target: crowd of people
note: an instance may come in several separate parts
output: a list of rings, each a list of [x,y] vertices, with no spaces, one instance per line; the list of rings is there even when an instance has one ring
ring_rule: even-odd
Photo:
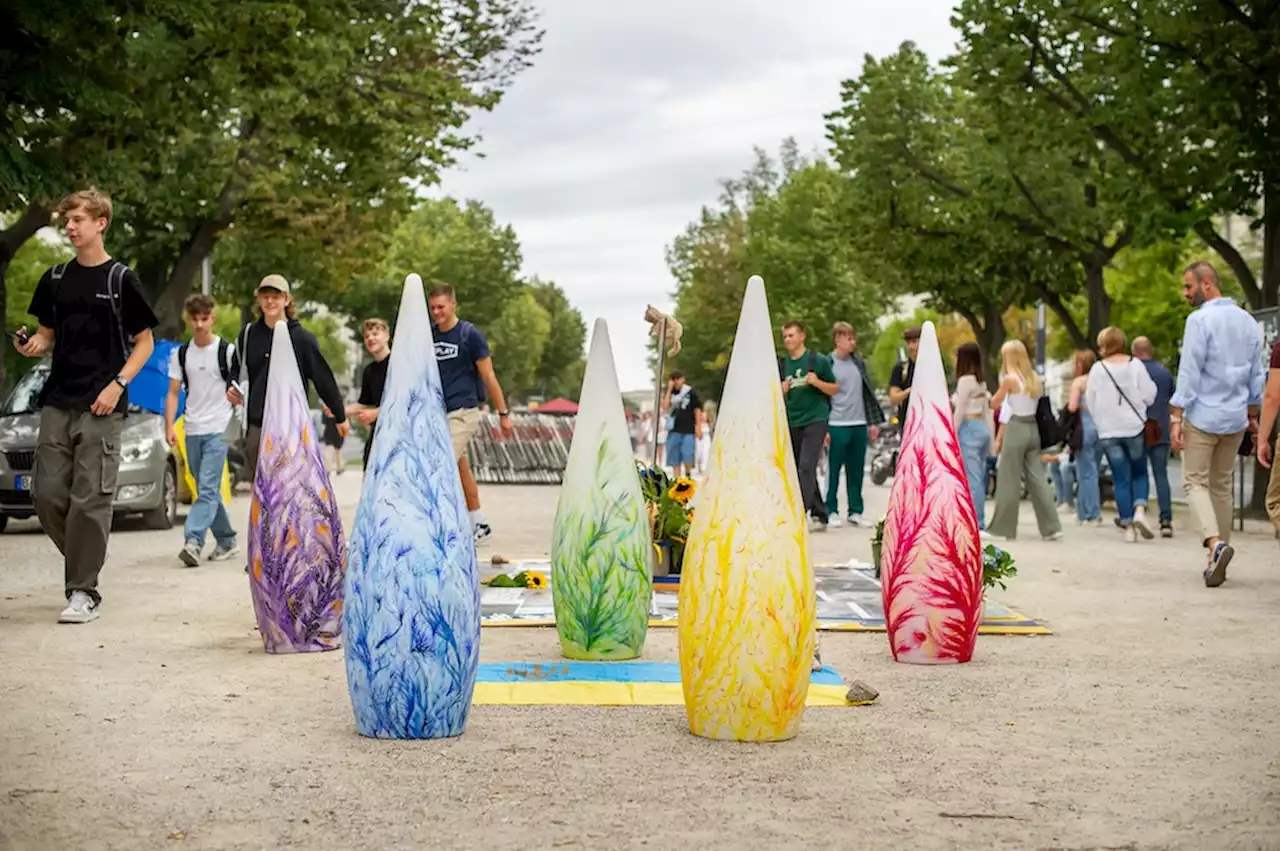
[[[1210,588],[1222,584],[1233,556],[1231,477],[1236,457],[1254,450],[1264,467],[1273,463],[1271,439],[1280,409],[1280,341],[1270,351],[1270,379],[1264,375],[1259,323],[1222,293],[1214,267],[1201,260],[1185,270],[1182,294],[1193,310],[1186,323],[1177,378],[1156,361],[1150,341],[1110,326],[1097,335],[1097,349],[1076,352],[1066,401],[1055,418],[1025,346],[1015,339],[1002,346],[1000,374],[990,392],[977,344],[965,343],[956,351],[953,417],[975,511],[984,535],[1015,539],[1023,489],[1031,502],[1042,538],[1062,539],[1061,512],[1072,506],[1081,525],[1102,524],[1101,461],[1110,469],[1117,525],[1129,543],[1174,534],[1168,463],[1171,450],[1182,453],[1182,477],[1199,541],[1208,550],[1202,578]],[[14,348],[29,358],[52,357],[43,397],[34,489],[38,518],[64,558],[66,605],[59,622],[84,623],[99,616],[98,579],[106,553],[129,385],[153,354],[155,317],[134,271],[108,255],[103,242],[113,212],[107,195],[90,189],[66,197],[57,208],[77,257],[44,273],[28,306],[38,328],[13,332]],[[371,360],[363,371],[358,402],[347,404],[314,336],[298,322],[289,281],[270,273],[256,290],[256,318],[231,343],[213,333],[217,305],[208,296],[192,295],[184,307],[192,339],[172,353],[165,416],[168,441],[174,445],[180,394],[186,392],[184,448],[196,491],[178,558],[187,567],[237,556],[237,535],[220,494],[231,420],[241,410],[247,470],[255,470],[275,325],[285,322],[304,383],[313,385],[323,403],[330,446],[347,437],[351,417],[371,431],[364,452],[368,464],[391,351],[391,328],[382,318],[364,320],[361,333]],[[812,531],[866,523],[862,484],[867,452],[885,418],[852,325],[836,323],[828,355],[809,348],[806,327],[795,321],[785,323],[778,369],[804,506]],[[484,334],[457,314],[456,292],[442,283],[427,294],[452,445],[476,540],[492,534],[465,454],[486,402],[498,412],[503,437],[512,437],[511,421]],[[659,410],[666,466],[685,476],[704,470],[715,416],[682,374],[673,370]],[[893,368],[887,394],[901,424],[907,418],[921,330],[912,327],[904,335],[905,358]],[[1280,529],[1280,474],[1271,473],[1267,509]],[[985,505],[993,457],[996,485],[989,523]],[[640,453],[653,422],[641,418],[635,436]],[[818,468],[825,451],[828,461],[826,494],[820,491]],[[1150,478],[1154,479],[1159,516],[1149,518]],[[845,481],[845,514],[839,512],[840,479]],[[210,533],[215,547],[204,555]]]
[[[99,617],[102,598],[97,586],[107,549],[120,456],[120,439],[129,404],[128,386],[152,356],[157,318],[147,302],[136,273],[107,254],[103,239],[113,217],[110,197],[93,189],[70,194],[57,208],[76,257],[45,272],[28,307],[38,326],[33,333],[22,327],[13,332],[13,346],[26,357],[51,359],[51,370],[41,395],[41,419],[33,488],[38,518],[63,556],[66,605],[58,617],[60,623],[86,623]],[[165,404],[166,437],[171,446],[178,442],[177,418],[184,390],[183,447],[196,492],[184,525],[179,563],[193,568],[205,561],[226,561],[238,555],[237,534],[222,497],[221,486],[237,411],[244,427],[240,443],[251,477],[256,468],[275,325],[285,323],[303,382],[313,387],[323,404],[327,446],[341,445],[352,417],[370,430],[364,451],[367,465],[374,440],[391,348],[390,326],[380,317],[363,321],[363,339],[371,360],[363,371],[358,402],[347,404],[314,335],[299,323],[289,281],[278,273],[264,276],[255,293],[256,320],[243,327],[234,343],[215,335],[216,303],[206,295],[191,295],[183,311],[192,338],[172,352],[168,366],[169,391]],[[435,349],[454,452],[476,541],[492,535],[465,452],[482,421],[480,406],[486,402],[497,412],[503,437],[512,437],[512,423],[484,335],[472,324],[458,317],[456,294],[450,285],[440,283],[428,291]],[[340,455],[327,463],[335,472],[341,469]],[[211,533],[215,547],[204,553]]]

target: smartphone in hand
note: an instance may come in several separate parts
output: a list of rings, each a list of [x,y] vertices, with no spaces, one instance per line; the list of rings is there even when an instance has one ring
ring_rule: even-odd
[[[25,330],[11,331],[5,330],[6,335],[12,339],[16,340],[19,345],[25,346],[29,341],[29,335]]]

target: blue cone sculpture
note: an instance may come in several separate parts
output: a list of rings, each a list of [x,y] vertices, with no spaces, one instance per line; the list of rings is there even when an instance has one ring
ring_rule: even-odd
[[[450,437],[422,279],[413,273],[406,278],[377,430],[351,537],[345,589],[345,659],[350,696],[359,733],[366,736],[407,739],[452,737],[462,733],[471,707],[479,659],[480,607],[477,555]]]

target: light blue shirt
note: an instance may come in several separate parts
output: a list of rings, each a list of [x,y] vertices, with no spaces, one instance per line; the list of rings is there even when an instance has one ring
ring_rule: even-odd
[[[1171,406],[1183,409],[1185,418],[1200,431],[1218,435],[1234,434],[1246,429],[1248,405],[1260,405],[1264,383],[1260,331],[1257,320],[1227,297],[1207,301],[1186,320],[1182,349],[1175,392],[1170,400]]]

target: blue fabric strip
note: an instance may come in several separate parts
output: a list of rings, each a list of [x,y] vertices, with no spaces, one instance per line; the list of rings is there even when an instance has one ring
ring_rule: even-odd
[[[675,663],[647,662],[590,662],[565,660],[557,662],[500,662],[479,664],[477,682],[546,682],[569,681],[623,682],[653,682],[680,683],[679,665]],[[814,672],[811,677],[811,685],[842,685],[844,680],[833,668],[825,667],[820,671]]]

